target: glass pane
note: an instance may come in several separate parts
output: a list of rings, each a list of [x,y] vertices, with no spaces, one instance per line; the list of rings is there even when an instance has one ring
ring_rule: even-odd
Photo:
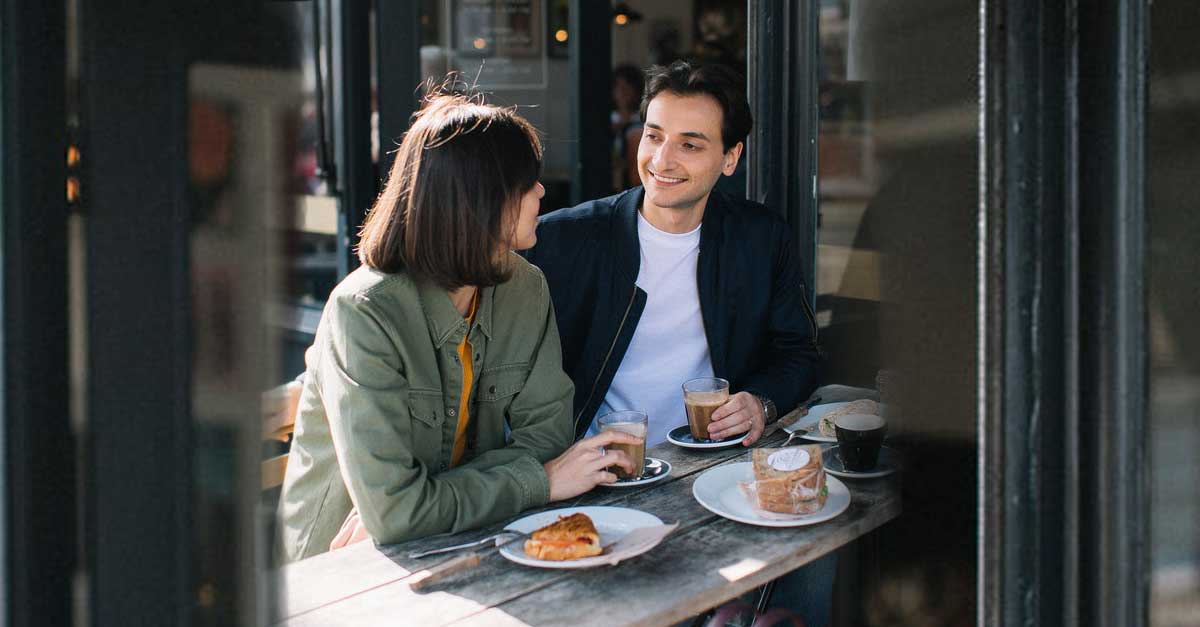
[[[888,428],[888,444],[903,459],[901,516],[839,554],[835,625],[961,625],[975,622],[977,467],[975,392],[978,132],[978,6],[973,3],[939,1],[893,3],[856,0],[821,0],[819,88],[817,310],[827,357],[826,382],[860,388],[850,396],[881,399]]]
[[[490,103],[519,106],[521,114],[542,132],[545,150],[542,182],[547,190],[541,206],[550,209],[568,205],[572,168],[569,162],[569,143],[575,135],[569,127],[569,81],[564,79],[569,73],[567,45],[568,39],[568,0],[494,2],[490,0],[424,0],[422,9],[421,78],[440,84],[450,72],[458,72],[465,83],[486,93]]]
[[[1195,139],[1200,136],[1200,58],[1195,53],[1195,34],[1200,27],[1200,14],[1190,2],[1157,2],[1151,5],[1148,170],[1149,258],[1150,284],[1148,307],[1150,330],[1150,362],[1149,443],[1152,468],[1151,555],[1153,572],[1151,622],[1155,625],[1195,625],[1200,619],[1200,513],[1200,455],[1200,371],[1200,333],[1196,324],[1200,309],[1200,215],[1195,210],[1195,173],[1200,170],[1200,150]]]
[[[280,313],[270,306],[289,296],[295,303],[321,298],[322,286],[313,284],[312,258],[324,253],[322,238],[329,239],[327,207],[318,204],[322,185],[315,177],[314,155],[315,135],[312,73],[304,70],[311,62],[311,2],[249,4],[236,12],[207,12],[197,31],[221,34],[198,46],[187,69],[188,144],[187,183],[191,212],[192,389],[190,397],[194,419],[194,546],[195,603],[192,622],[199,625],[256,624],[265,601],[255,598],[258,571],[267,563],[266,546],[257,539],[271,537],[256,527],[269,518],[274,506],[260,503],[261,488],[257,481],[263,439],[262,390],[282,382]]]

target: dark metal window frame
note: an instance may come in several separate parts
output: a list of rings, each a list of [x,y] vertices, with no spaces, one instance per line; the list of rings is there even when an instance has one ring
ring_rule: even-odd
[[[819,26],[818,14],[819,4],[816,0],[764,0],[747,2],[747,89],[755,124],[746,150],[748,197],[780,213],[791,225],[800,253],[800,261],[805,273],[805,286],[810,304],[815,304],[816,250],[818,222],[817,173]]]
[[[1145,625],[1148,621],[1149,569],[1148,517],[1149,497],[1146,457],[1145,167],[1147,4],[1136,0],[1109,0],[1083,9],[1074,1],[1059,5],[1017,0],[984,0],[981,26],[984,122],[981,138],[981,272],[980,489],[979,621],[983,624]]]
[[[66,164],[66,92],[65,4],[32,0],[6,0],[0,4],[0,256],[0,528],[0,624],[13,626],[70,625],[72,612],[71,577],[77,554],[74,480],[75,442],[69,421],[68,314]]]
[[[611,187],[610,109],[611,103],[611,38],[612,8],[608,2],[596,2],[588,0],[570,0],[568,33],[570,97],[569,105],[570,127],[576,135],[570,145],[570,161],[574,166],[571,181],[571,204],[609,195]]]
[[[188,158],[187,50],[177,39],[187,17],[167,3],[136,7],[91,0],[80,0],[82,136],[87,156],[83,173],[86,231],[88,369],[84,484],[85,503],[84,532],[90,588],[88,598],[91,624],[189,624],[194,598],[192,581],[193,551],[191,372],[190,217],[185,197]]]
[[[355,252],[359,229],[375,198],[377,179],[371,153],[371,73],[369,40],[370,30],[370,3],[366,0],[312,0],[326,3],[324,8],[331,17],[329,45],[332,57],[329,81],[332,88],[332,120],[337,193],[339,206],[338,219],[338,277],[343,277],[359,265]]]

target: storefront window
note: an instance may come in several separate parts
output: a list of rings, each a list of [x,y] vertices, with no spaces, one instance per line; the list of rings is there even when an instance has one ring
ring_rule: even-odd
[[[272,507],[258,503],[259,486],[246,483],[257,476],[262,433],[259,411],[261,393],[284,380],[281,346],[298,325],[281,308],[322,300],[334,281],[333,221],[336,208],[316,170],[316,135],[311,2],[251,5],[237,13],[206,12],[201,32],[221,32],[221,40],[198,45],[187,69],[188,152],[187,187],[190,213],[191,339],[191,414],[193,418],[193,531],[194,623],[200,625],[255,623],[257,576],[267,557],[255,530],[266,529]]]
[[[879,392],[888,426],[889,443],[903,459],[901,516],[843,554],[839,569],[839,624],[888,625],[896,624],[955,625],[972,623],[976,615],[977,429],[975,415],[977,260],[979,63],[977,6],[953,2],[883,3],[854,0],[823,0],[820,4],[818,191],[820,213],[816,270],[818,320],[827,357],[826,381]]]
[[[568,205],[571,171],[569,144],[575,137],[569,126],[570,81],[567,48],[569,37],[567,2],[544,2],[540,0],[508,0],[501,2],[486,0],[425,0],[422,7],[420,61],[422,79],[439,86],[451,72],[456,73],[459,87],[484,92],[492,104],[517,106],[520,113],[541,131],[545,148],[542,182],[547,189],[541,206],[547,210]]]
[[[1149,288],[1147,307],[1149,322],[1149,441],[1152,508],[1150,514],[1152,579],[1151,624],[1161,626],[1195,624],[1200,610],[1200,493],[1196,488],[1200,475],[1200,375],[1200,335],[1195,322],[1200,307],[1200,289],[1195,278],[1200,275],[1200,216],[1195,211],[1194,173],[1200,170],[1200,153],[1194,140],[1200,133],[1200,66],[1190,44],[1200,23],[1196,9],[1183,3],[1155,3],[1151,9],[1147,196],[1149,232],[1148,250]]]

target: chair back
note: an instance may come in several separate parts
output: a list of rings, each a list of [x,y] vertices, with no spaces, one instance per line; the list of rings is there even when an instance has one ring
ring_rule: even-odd
[[[292,381],[288,383],[269,390],[262,395],[263,441],[276,441],[287,442],[294,430],[302,387],[300,381]],[[264,460],[261,465],[261,486],[263,490],[268,490],[282,485],[287,468],[288,454],[284,453]]]

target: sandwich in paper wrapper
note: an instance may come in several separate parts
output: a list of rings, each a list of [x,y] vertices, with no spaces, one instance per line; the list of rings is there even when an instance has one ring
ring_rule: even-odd
[[[770,518],[817,513],[824,505],[828,496],[820,446],[814,445],[805,445],[781,448],[760,448],[753,451],[754,481],[739,482],[743,492],[759,512]]]

